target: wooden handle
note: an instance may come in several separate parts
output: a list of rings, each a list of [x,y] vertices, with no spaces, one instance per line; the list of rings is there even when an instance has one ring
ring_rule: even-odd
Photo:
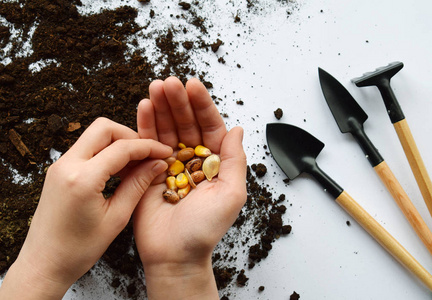
[[[400,121],[393,124],[403,148],[405,153],[422,195],[424,200],[432,217],[432,183],[425,166],[415,142],[407,122],[406,119]]]
[[[390,169],[385,161],[384,161],[374,167],[376,172],[384,184],[407,219],[429,251],[432,255],[432,234],[428,227],[402,187]]]
[[[373,237],[397,260],[406,268],[409,270],[427,286],[432,292],[432,277],[408,251],[391,235],[370,215],[347,193],[344,191],[335,201],[340,205]]]

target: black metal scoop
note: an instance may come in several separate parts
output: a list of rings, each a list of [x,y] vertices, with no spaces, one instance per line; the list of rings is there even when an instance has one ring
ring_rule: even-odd
[[[284,172],[291,180],[294,179],[303,172],[310,174],[335,198],[336,202],[340,205],[375,239],[406,268],[416,276],[432,291],[432,277],[399,242],[395,239],[343,189],[325,173],[319,168],[316,162],[316,158],[323,148],[324,144],[306,131],[292,125],[279,123],[267,124],[266,131],[267,141],[269,148],[274,159]]]
[[[318,68],[321,87],[326,100],[331,111],[342,133],[351,133],[359,144],[372,166],[375,167],[384,161],[379,152],[372,143],[366,134],[363,127],[363,123],[367,120],[368,116],[351,95],[334,77],[322,69]]]
[[[287,176],[292,180],[304,172],[313,176],[323,187],[329,193],[336,198],[343,192],[343,189],[336,183],[324,172],[318,166],[315,159],[324,147],[323,143],[307,132],[293,125],[277,123],[267,124],[267,141],[270,150],[277,163]]]

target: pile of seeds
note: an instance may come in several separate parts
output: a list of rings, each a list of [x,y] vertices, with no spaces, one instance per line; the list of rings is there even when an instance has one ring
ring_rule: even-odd
[[[163,192],[163,196],[166,201],[170,203],[176,203],[190,192],[191,188],[196,188],[196,185],[206,178],[209,181],[218,174],[220,165],[220,158],[217,154],[212,154],[211,150],[205,146],[199,145],[194,148],[190,147],[186,147],[183,143],[179,143],[180,150],[177,154],[177,157],[171,157],[166,161],[169,165],[167,172],[168,177],[166,179],[167,188]]]

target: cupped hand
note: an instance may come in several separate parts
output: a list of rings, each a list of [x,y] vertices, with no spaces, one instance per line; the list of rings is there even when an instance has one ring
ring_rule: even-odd
[[[138,110],[138,132],[141,138],[154,139],[175,148],[179,142],[192,147],[202,144],[211,149],[212,152],[220,155],[221,161],[219,175],[210,182],[206,180],[200,183],[184,198],[174,205],[166,202],[162,197],[162,193],[166,186],[163,180],[166,175],[150,187],[139,203],[134,213],[134,229],[136,242],[146,275],[146,281],[155,276],[162,277],[185,276],[199,275],[202,270],[211,271],[211,256],[213,249],[236,219],[246,199],[246,157],[242,146],[243,130],[237,126],[228,132],[221,116],[203,84],[196,79],[189,80],[185,87],[177,78],[171,77],[163,81],[155,81],[150,86],[150,99],[141,101]]]
[[[40,200],[30,226],[29,232],[15,265],[11,269],[11,276],[19,273],[19,268],[25,267],[26,274],[34,274],[38,279],[31,283],[36,289],[30,292],[38,296],[36,290],[52,296],[61,295],[75,281],[92,267],[128,222],[137,204],[154,178],[166,170],[167,165],[162,159],[172,155],[172,148],[152,139],[139,139],[137,132],[104,118],[100,118],[90,125],[69,151],[64,154],[59,160],[49,167]],[[113,195],[106,200],[102,192],[107,181],[115,174],[120,174],[121,182]],[[13,286],[13,280],[6,277],[1,289],[6,290],[10,281]],[[46,284],[37,284],[44,279]],[[126,167],[128,172],[123,172]]]

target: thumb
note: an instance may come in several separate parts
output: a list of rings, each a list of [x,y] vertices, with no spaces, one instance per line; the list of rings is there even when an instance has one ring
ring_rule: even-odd
[[[234,210],[239,209],[243,206],[246,199],[246,178],[247,162],[242,143],[243,135],[243,129],[240,127],[235,127],[227,133],[222,142],[220,155],[221,157],[221,163],[217,183],[223,185],[223,191],[230,197],[226,197],[227,201],[226,205],[231,205]]]
[[[112,218],[121,217],[126,217],[130,218],[136,206],[154,179],[165,171],[168,167],[167,163],[162,160],[156,159],[146,160],[132,169],[128,175],[124,177],[109,201],[110,201],[108,214],[112,214]]]

